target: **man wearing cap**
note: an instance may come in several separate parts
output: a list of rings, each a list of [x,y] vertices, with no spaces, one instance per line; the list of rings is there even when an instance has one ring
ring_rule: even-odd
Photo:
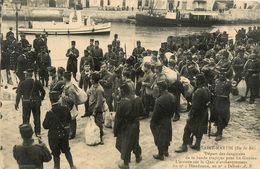
[[[49,77],[48,70],[47,68],[51,66],[51,59],[49,54],[47,50],[48,49],[43,46],[41,47],[41,51],[38,55],[38,65],[39,71],[38,69],[39,78],[42,83],[42,85],[48,87]]]
[[[20,42],[22,44],[22,48],[26,48],[29,44],[28,40],[26,38],[25,34],[21,34],[20,37],[21,37]]]
[[[71,139],[75,138],[76,135],[77,123],[76,119],[77,115],[78,108],[76,104],[75,105],[76,95],[76,90],[74,86],[71,81],[71,72],[65,72],[64,75],[64,83],[65,85],[63,91],[61,95],[61,99],[62,105],[68,107],[68,108],[70,111],[72,118],[71,122],[70,123],[70,131],[69,138]]]
[[[99,72],[93,72],[90,79],[91,84],[92,84],[90,88],[87,93],[89,97],[88,100],[88,114],[85,116],[92,115],[95,117],[95,121],[96,125],[100,128],[100,144],[104,144],[103,139],[104,132],[103,131],[103,114],[102,110],[104,99],[104,90],[100,83],[99,84],[100,76],[98,73]]]
[[[116,48],[116,45],[119,40],[118,38],[118,34],[114,34],[114,38],[112,42],[112,47],[115,48]]]
[[[147,62],[145,62],[143,67],[144,75],[142,79],[141,94],[141,95],[145,110],[143,115],[140,115],[144,117],[144,118],[148,118],[151,110],[153,109],[153,104],[152,104],[154,101],[152,94],[152,87],[151,89],[153,78],[153,73],[151,69],[151,64]]]
[[[99,46],[99,42],[97,39],[95,42],[94,55],[93,54],[94,65],[94,71],[100,71],[101,62],[103,61],[103,51]]]
[[[89,53],[93,58],[94,53],[94,49],[95,47],[94,43],[94,39],[90,39],[90,44],[91,45],[87,46],[86,50],[90,52]]]
[[[236,82],[234,85],[228,78],[227,80],[225,72],[220,72],[215,82],[214,95],[214,108],[211,112],[211,116],[210,118],[211,122],[215,122],[215,123],[217,127],[217,131],[216,133],[212,133],[211,136],[215,136],[217,138],[214,140],[218,141],[222,140],[222,136],[223,130],[228,125],[230,118],[230,100],[229,96],[231,92],[233,94],[236,88]]]
[[[244,64],[246,63],[246,59],[244,53],[244,49],[238,49],[237,55],[232,61],[232,65],[235,75],[234,74],[234,79],[238,84],[242,79],[242,75]]]
[[[122,64],[125,60],[124,56],[125,54],[124,50],[123,49],[120,45],[120,41],[118,41],[120,40],[116,41],[116,45],[113,49],[113,51],[116,55],[117,60],[119,64]]]
[[[164,160],[165,155],[167,157],[169,156],[168,149],[172,140],[172,128],[171,119],[173,116],[173,114],[176,110],[176,98],[170,93],[167,91],[168,86],[167,82],[164,80],[162,81],[158,81],[157,84],[159,90],[159,94],[155,102],[155,104],[152,117],[150,123],[150,128],[152,132],[154,138],[154,142],[158,149],[158,154],[152,156],[156,159],[159,160]]]
[[[28,65],[30,65],[30,66],[34,71],[34,75],[35,79],[38,79],[38,60],[36,52],[35,52],[33,48],[32,50],[32,45],[28,44],[30,45],[27,45],[28,50],[27,54],[28,58],[27,56],[28,60]]]
[[[84,55],[85,56],[81,57],[80,64],[80,68],[79,66],[80,70],[80,72],[81,74],[83,70],[84,72],[84,67],[86,64],[89,65],[91,70],[95,69],[94,68],[94,61],[92,55],[90,54],[91,52],[87,50],[84,50]]]
[[[227,51],[223,51],[222,54],[222,56],[218,63],[216,65],[216,69],[222,72],[226,72],[228,78],[231,79],[233,76],[233,70],[231,65],[231,61],[229,59],[229,53]]]
[[[112,50],[112,46],[110,43],[108,46],[108,52],[105,53],[104,58],[105,61],[110,64],[117,66],[120,64],[117,59],[115,54]]]
[[[112,91],[112,85],[113,81],[112,80],[112,76],[113,76],[111,72],[108,71],[108,66],[104,61],[101,65],[100,75],[100,79],[99,83],[100,83],[104,90],[104,95],[106,99],[107,105],[108,103],[109,111],[111,112],[113,111],[113,107],[112,102],[113,104]]]
[[[69,107],[61,106],[59,102],[60,97],[60,93],[56,91],[51,91],[49,94],[50,99],[52,106],[51,110],[47,112],[45,118],[43,122],[43,126],[44,128],[49,130],[48,133],[48,140],[50,148],[51,149],[54,161],[54,168],[56,169],[60,169],[60,156],[61,152],[64,153],[67,160],[69,164],[71,169],[76,169],[73,162],[72,156],[70,151],[69,140],[69,126],[71,119],[70,110],[67,108]]]
[[[191,145],[190,147],[195,150],[199,151],[203,134],[207,134],[208,114],[208,107],[210,100],[210,92],[206,84],[205,78],[203,74],[198,74],[196,77],[196,84],[197,88],[194,92],[192,96],[192,104],[190,112],[189,110],[188,119],[186,125],[184,129],[183,139],[183,143],[175,152],[179,153],[186,152],[188,151],[187,145]],[[192,145],[192,138],[194,134],[196,138],[196,141],[194,145]]]
[[[39,81],[32,78],[33,74],[33,70],[32,69],[28,69],[25,74],[26,75],[26,79],[20,83],[17,89],[16,94],[17,92],[16,98],[15,109],[18,110],[19,108],[19,103],[21,98],[22,98],[23,116],[22,114],[23,120],[23,124],[28,124],[30,120],[31,113],[31,111],[33,115],[35,128],[34,128],[36,136],[40,136],[41,132],[40,111],[41,101],[44,99],[45,95],[45,90],[44,90],[42,85]]]
[[[248,90],[249,93],[250,91],[250,99],[249,103],[252,104],[254,104],[255,99],[258,95],[259,80],[260,66],[260,62],[258,58],[257,60],[257,55],[254,53],[252,53],[249,58],[247,62],[245,64],[243,74],[244,79],[245,79]]]
[[[114,135],[116,138],[116,146],[117,150],[121,153],[121,158],[123,161],[123,163],[118,165],[119,168],[124,169],[129,169],[129,165],[131,158],[131,154],[132,150],[135,155],[136,159],[136,163],[140,163],[142,159],[141,154],[141,148],[139,144],[139,131],[140,133],[139,124],[140,126],[139,121],[138,119],[140,111],[140,106],[137,105],[136,99],[131,99],[130,93],[130,89],[128,85],[124,83],[120,87],[121,99],[118,105],[118,108],[116,112],[114,130]]]
[[[142,54],[145,50],[145,48],[141,46],[141,41],[138,40],[136,43],[137,43],[137,47],[133,49],[132,55],[135,57],[135,63],[137,63],[137,58],[142,57]]]
[[[22,53],[18,56],[17,61],[16,74],[18,77],[20,82],[23,82],[21,81],[25,80],[25,76],[24,71],[25,71],[29,68],[27,54],[27,50],[28,50],[27,48],[23,48],[23,49]]]
[[[79,52],[77,48],[76,50],[76,43],[77,42],[73,41],[71,43],[71,48],[67,50],[66,57],[68,57],[67,66],[66,70],[69,72],[72,72],[73,74],[74,79],[77,81],[76,77],[77,69],[77,59],[79,56]]]
[[[7,39],[11,36],[15,37],[14,36],[13,29],[12,27],[9,27],[9,30],[6,34],[6,39]]]
[[[154,93],[155,97],[157,97],[156,95],[160,94],[158,93],[157,82],[162,81],[166,81],[167,84],[167,79],[166,75],[162,72],[162,67],[164,66],[160,63],[158,61],[154,66],[154,75],[152,84],[151,88],[153,89],[153,95]]]
[[[163,42],[162,44],[161,42],[161,46],[159,50],[159,54],[165,54],[167,49],[167,42]]]
[[[20,133],[23,140],[23,141],[22,145],[15,145],[13,148],[13,156],[16,160],[19,166],[19,169],[43,169],[43,162],[48,162],[52,159],[51,154],[49,150],[44,143],[42,143],[39,139],[39,144],[34,143],[34,139],[32,139],[33,131],[33,130],[30,124],[23,124],[19,126]]]
[[[44,42],[42,40],[40,36],[40,34],[35,34],[35,39],[33,41],[33,47],[37,55],[39,54],[41,47],[42,46],[44,46]]]
[[[49,75],[51,78],[50,87],[50,91],[54,90],[53,89],[53,88],[57,82],[58,80],[56,73],[56,67],[52,66],[47,68],[48,70]]]

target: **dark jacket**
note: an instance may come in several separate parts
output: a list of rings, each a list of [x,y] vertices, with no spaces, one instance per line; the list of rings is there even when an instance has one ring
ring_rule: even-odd
[[[68,126],[71,120],[70,109],[69,111],[68,107],[58,105],[58,104],[54,105],[53,104],[51,111],[48,111],[43,122],[43,126],[45,129],[49,129],[48,133],[48,137],[51,138],[61,138],[61,133],[64,132],[64,128],[62,127]]]
[[[84,69],[84,65],[89,64],[90,65],[90,69],[93,70],[94,68],[94,62],[93,57],[89,55],[90,56],[85,56],[81,57],[80,63],[80,67],[78,68],[80,68],[80,72],[82,72]]]
[[[44,98],[46,93],[41,83],[37,80],[29,79],[25,79],[27,80],[22,81],[19,85],[16,92],[17,92],[16,99],[16,103],[18,106],[21,96],[23,100],[23,104],[29,104],[33,103],[31,101],[35,102],[39,102],[40,103]],[[30,102],[30,98],[31,96],[31,100]]]
[[[19,169],[43,169],[43,162],[48,162],[52,159],[51,154],[47,147],[45,145],[39,144],[33,144],[33,142],[29,143],[23,143],[23,145],[15,145],[13,148],[13,155],[15,159],[16,159],[19,166]]]
[[[187,122],[187,124],[190,129],[192,133],[197,134],[205,134],[207,133],[208,115],[208,106],[210,99],[210,93],[208,88],[206,87],[198,87],[194,92],[192,98],[192,106],[188,116],[189,116],[189,118]]]
[[[67,66],[67,71],[76,73],[78,69],[77,68],[78,64],[77,66],[77,58],[79,57],[79,53],[78,49],[74,48],[71,48],[67,50],[66,57],[68,57]]]
[[[164,92],[163,94],[156,99],[152,117],[150,124],[150,126],[154,139],[155,144],[159,147],[169,146],[172,139],[172,130],[171,119],[176,110],[176,98],[172,94],[168,92]]]
[[[122,98],[118,106],[118,107],[115,118],[114,133],[115,137],[117,137],[116,142],[116,147],[121,154],[121,159],[125,159],[130,161],[130,156],[131,152],[139,141],[139,131],[140,133],[139,126],[139,119],[138,121],[139,113],[142,108],[139,101],[134,99],[130,99],[130,97],[126,98]]]
[[[87,73],[84,71],[82,71],[79,82],[79,87],[83,89],[85,91],[87,91],[88,88],[90,88],[90,73],[91,72]]]

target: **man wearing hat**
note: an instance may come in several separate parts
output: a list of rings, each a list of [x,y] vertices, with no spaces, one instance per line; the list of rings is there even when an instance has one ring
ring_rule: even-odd
[[[94,68],[94,61],[92,55],[90,54],[91,52],[87,50],[84,50],[84,55],[85,56],[81,57],[80,64],[80,68],[79,66],[80,70],[80,72],[81,74],[83,70],[84,72],[84,67],[85,65],[89,65],[91,70],[95,69]]]
[[[97,39],[95,42],[94,55],[93,54],[94,65],[94,71],[100,71],[101,62],[103,61],[103,51],[99,46],[99,42]]]
[[[246,62],[244,67],[243,76],[246,82],[248,93],[250,90],[250,99],[249,103],[252,104],[254,104],[255,99],[258,95],[258,89],[260,81],[259,79],[260,67],[260,62],[255,53],[252,53],[249,58],[247,62]]]
[[[222,56],[218,63],[216,65],[216,69],[221,72],[225,72],[226,73],[228,78],[231,79],[233,76],[233,70],[231,64],[231,62],[229,58],[229,54],[225,49],[221,54]]]
[[[21,37],[20,41],[22,45],[22,48],[26,48],[29,44],[28,40],[26,38],[25,34],[21,34],[20,37]]]
[[[47,68],[48,70],[49,75],[51,78],[50,87],[50,91],[54,90],[53,89],[53,88],[57,82],[58,80],[56,73],[56,67],[52,66]]]
[[[116,45],[119,40],[118,38],[118,34],[114,34],[114,38],[112,42],[112,47],[115,48],[116,48]]]
[[[40,112],[41,101],[44,99],[45,95],[45,90],[44,90],[42,85],[39,81],[32,78],[33,74],[33,70],[32,69],[28,69],[25,74],[26,78],[25,80],[20,83],[17,89],[16,94],[17,92],[16,98],[15,109],[18,110],[19,108],[19,104],[21,97],[22,99],[22,104],[23,110],[22,108],[23,113],[22,118],[23,116],[23,124],[28,124],[30,121],[31,111],[33,115],[35,128],[34,129],[36,136],[40,136],[41,132]]]
[[[217,127],[217,132],[212,134],[211,135],[211,136],[215,136],[217,138],[214,140],[218,141],[222,140],[222,133],[224,128],[228,125],[230,117],[230,100],[229,96],[231,92],[233,95],[236,88],[236,84],[233,85],[231,81],[230,80],[226,78],[226,73],[224,72],[220,72],[215,82],[214,97],[214,105],[213,103],[214,108],[212,112],[211,110],[211,116],[210,118],[211,122],[215,122],[215,123]]]
[[[39,139],[39,144],[34,143],[34,139],[32,139],[33,131],[33,130],[30,124],[23,124],[19,126],[20,133],[23,140],[23,141],[22,145],[15,145],[13,148],[13,155],[17,162],[19,166],[19,169],[43,169],[43,162],[48,162],[52,159],[51,154],[49,150],[44,143],[42,143]]]
[[[40,81],[41,81],[43,86],[46,85],[44,86],[48,87],[49,77],[48,70],[47,68],[51,66],[51,59],[46,47],[42,46],[41,47],[41,51],[38,55],[38,63],[39,71],[38,69],[39,73],[38,71]]]
[[[244,53],[244,49],[238,49],[237,54],[237,55],[232,61],[232,67],[234,71],[235,75],[234,74],[234,79],[238,84],[242,79],[242,75],[244,64],[246,63],[246,59]]]
[[[27,50],[28,50],[27,48],[23,48],[23,49],[22,53],[18,56],[17,61],[16,74],[19,79],[20,82],[24,80],[25,80],[25,76],[24,71],[25,71],[29,68],[28,61]]]
[[[6,39],[7,39],[11,36],[13,36],[14,38],[13,27],[9,27],[9,30],[6,34]]]
[[[91,45],[87,46],[86,50],[90,52],[89,53],[93,58],[94,53],[94,49],[95,47],[94,43],[94,39],[90,39],[90,44]]]
[[[72,72],[73,74],[74,79],[77,81],[76,77],[77,69],[77,59],[79,56],[79,51],[80,50],[76,49],[75,45],[76,47],[76,43],[77,42],[73,41],[71,43],[71,48],[67,50],[66,57],[68,57],[67,66],[66,70],[69,72]]]
[[[192,104],[190,112],[189,110],[188,119],[186,125],[184,129],[183,139],[183,143],[175,152],[179,153],[186,152],[188,151],[187,145],[191,145],[190,147],[195,150],[199,151],[203,134],[207,134],[208,118],[208,106],[210,102],[210,92],[208,88],[207,86],[206,88],[206,82],[205,78],[203,74],[198,74],[196,77],[196,84],[197,88],[194,92],[192,96]],[[196,139],[196,141],[194,145],[192,145],[193,135],[195,135]]]
[[[145,118],[149,117],[150,112],[153,108],[153,104],[154,100],[152,94],[152,87],[151,89],[153,78],[153,73],[151,69],[151,64],[147,62],[145,62],[143,67],[144,75],[142,79],[141,94],[141,95],[145,110],[143,114],[140,116],[143,116]]]
[[[70,123],[70,131],[69,138],[71,139],[75,138],[76,135],[77,123],[76,119],[77,115],[78,108],[75,102],[77,96],[76,95],[76,90],[74,86],[71,81],[71,72],[65,72],[64,75],[64,83],[65,85],[62,93],[61,98],[62,105],[68,107],[72,116],[72,119]]]
[[[157,84],[159,90],[159,94],[155,102],[153,113],[150,124],[150,128],[152,132],[154,138],[154,142],[158,149],[158,154],[152,156],[156,159],[159,160],[164,160],[165,155],[167,157],[169,156],[168,149],[172,140],[172,128],[171,119],[173,116],[173,114],[176,110],[176,98],[170,93],[167,91],[168,86],[167,82],[165,80],[161,81],[158,81]]]
[[[123,160],[123,163],[118,165],[119,168],[124,169],[129,169],[129,164],[131,160],[131,154],[132,150],[135,155],[136,159],[136,163],[140,163],[142,159],[141,154],[141,148],[139,144],[139,133],[140,131],[139,126],[140,126],[138,118],[141,110],[142,106],[141,107],[137,105],[138,103],[137,99],[131,99],[130,93],[130,89],[128,85],[124,83],[120,87],[121,99],[118,105],[118,108],[116,112],[114,130],[114,135],[116,138],[116,146],[117,150],[121,153],[121,160]]]
[[[105,61],[110,64],[117,66],[120,64],[117,59],[115,54],[112,50],[112,45],[110,44],[106,47],[108,47],[108,52],[105,53],[104,58]]]
[[[167,42],[163,42],[162,44],[161,42],[161,46],[159,50],[159,54],[165,54],[167,49]]]
[[[85,114],[85,116],[87,116],[91,115],[95,117],[95,121],[96,125],[100,128],[100,144],[104,144],[103,139],[104,132],[103,131],[103,114],[102,110],[104,98],[104,90],[100,83],[99,84],[100,76],[98,72],[93,72],[91,75],[90,81],[92,85],[91,86],[87,93],[89,95],[88,102],[89,107],[88,108],[88,114]]]
[[[35,34],[35,39],[33,41],[33,47],[37,55],[38,55],[40,51],[42,46],[44,46],[44,43],[40,36],[40,34]]]
[[[141,41],[138,40],[136,43],[137,45],[137,47],[133,49],[132,55],[135,57],[135,63],[137,63],[137,58],[142,57],[142,54],[145,50],[145,48],[141,46]]]
[[[69,126],[71,119],[70,110],[67,108],[69,107],[61,106],[59,102],[60,96],[60,92],[55,91],[51,91],[49,94],[50,99],[52,106],[51,110],[47,112],[45,118],[43,122],[43,126],[44,128],[49,130],[48,133],[48,140],[50,148],[51,149],[54,161],[54,168],[56,169],[60,169],[60,156],[61,152],[64,153],[67,160],[71,168],[72,169],[76,169],[73,162],[72,156],[70,151],[69,140]]]

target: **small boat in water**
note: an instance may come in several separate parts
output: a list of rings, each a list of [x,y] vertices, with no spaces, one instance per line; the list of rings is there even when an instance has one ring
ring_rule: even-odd
[[[33,34],[42,33],[50,35],[72,35],[93,34],[109,34],[111,30],[111,24],[110,22],[106,23],[100,23],[96,24],[90,17],[84,17],[82,20],[82,15],[80,11],[76,11],[72,13],[71,13],[69,17],[69,21],[65,22],[54,22],[56,21],[48,22],[38,22],[40,21],[34,22],[36,21],[32,22],[29,21],[27,29],[26,27],[19,27],[19,33],[29,34]]]

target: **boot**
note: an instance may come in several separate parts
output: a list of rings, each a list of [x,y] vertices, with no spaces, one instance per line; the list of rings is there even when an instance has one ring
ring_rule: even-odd
[[[215,141],[219,141],[222,140],[222,136],[223,128],[219,127],[217,129],[217,135],[215,139]]]
[[[217,136],[217,132],[215,133],[210,133],[210,136],[215,137]]]
[[[200,149],[201,139],[196,139],[196,140],[195,144],[190,146],[190,148],[195,150],[200,151]]]
[[[222,139],[222,135],[217,135],[215,139],[215,141],[221,141]]]
[[[254,102],[254,99],[250,99],[249,104],[254,104],[255,100]]]
[[[240,102],[246,101],[246,97],[242,96],[240,98],[235,101]]]
[[[53,157],[54,161],[54,169],[60,169],[60,157]]]
[[[169,157],[168,146],[165,150],[164,155],[165,157]]]
[[[177,149],[174,151],[177,153],[187,152],[188,148],[187,149],[187,145],[183,145],[181,146]]]
[[[129,164],[128,164],[124,162],[124,163],[119,164],[118,167],[121,169],[129,169]]]
[[[158,155],[153,155],[153,157],[154,159],[163,161],[164,160],[164,156],[160,154],[156,154]]]
[[[140,155],[138,156],[136,156],[136,163],[140,163],[142,160],[142,156]]]

